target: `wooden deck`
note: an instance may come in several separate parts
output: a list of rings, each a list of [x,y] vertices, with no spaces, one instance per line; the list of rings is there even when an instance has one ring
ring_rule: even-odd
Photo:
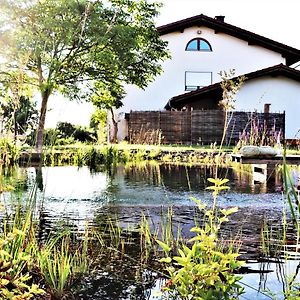
[[[258,157],[259,156],[251,157],[246,157],[240,154],[232,154],[231,157],[232,157],[232,161],[241,163],[242,164],[282,164],[283,162],[283,155],[270,156],[266,156]],[[300,165],[300,155],[287,155],[285,158],[286,163],[289,165]]]

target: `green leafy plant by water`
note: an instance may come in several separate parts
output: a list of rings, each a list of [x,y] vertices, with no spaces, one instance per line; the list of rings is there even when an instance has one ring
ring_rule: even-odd
[[[32,283],[32,277],[28,270],[29,265],[32,264],[33,258],[27,251],[20,246],[20,240],[24,240],[25,232],[15,229],[13,231],[8,233],[3,237],[0,238],[0,295],[1,299],[11,299],[13,300],[22,299],[26,300],[31,299],[36,295],[44,294],[44,291],[36,284]]]
[[[295,249],[297,253],[299,248],[298,248],[300,236],[300,226],[299,222],[300,210],[300,196],[299,192],[296,188],[294,183],[292,179],[290,171],[285,159],[286,153],[286,149],[284,152],[284,158],[282,171],[283,177],[283,183],[284,193],[288,207],[292,217],[292,219],[296,233],[296,247]],[[300,269],[300,263],[298,263],[294,274],[288,278],[286,278],[287,286],[284,292],[284,296],[286,300],[300,299],[300,293],[299,291],[300,285],[298,277]]]
[[[179,246],[177,255],[172,255],[172,248],[167,244],[161,241],[157,241],[167,256],[160,260],[167,265],[166,269],[169,275],[169,279],[163,289],[163,294],[166,299],[181,299],[185,300],[192,299],[198,300],[207,299],[238,299],[238,296],[243,293],[243,289],[239,283],[242,277],[234,275],[234,271],[243,265],[243,262],[237,260],[239,253],[232,247],[225,248],[219,245],[218,235],[223,223],[227,222],[230,215],[238,210],[236,207],[228,209],[216,209],[216,195],[221,191],[229,188],[225,185],[228,180],[214,179],[209,179],[214,185],[208,188],[213,191],[214,203],[210,210],[199,200],[193,199],[197,204],[199,210],[203,215],[203,220],[202,225],[196,224],[190,231],[194,233],[194,237],[180,247]]]
[[[44,294],[44,292],[38,285],[34,283],[31,272],[33,268],[34,259],[31,253],[32,248],[30,243],[31,237],[34,237],[31,211],[29,209],[26,214],[22,212],[21,207],[17,204],[12,218],[7,217],[8,215],[4,207],[2,207],[4,218],[1,220],[3,225],[3,231],[0,236],[0,298],[16,300],[21,299],[27,300],[32,298],[36,295]]]
[[[60,299],[64,296],[67,296],[74,280],[80,275],[86,273],[89,267],[87,252],[87,241],[88,237],[86,236],[85,240],[81,246],[74,249],[71,248],[71,243],[69,235],[64,235],[61,237],[52,239],[43,246],[35,250],[37,262],[40,272],[44,279],[48,287],[48,291],[53,299]]]

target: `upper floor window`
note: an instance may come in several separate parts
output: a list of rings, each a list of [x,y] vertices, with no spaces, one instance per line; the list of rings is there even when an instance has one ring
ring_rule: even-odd
[[[204,40],[206,39],[199,38],[195,38],[188,42],[188,43],[185,50],[188,51],[212,51],[212,48],[208,41]]]

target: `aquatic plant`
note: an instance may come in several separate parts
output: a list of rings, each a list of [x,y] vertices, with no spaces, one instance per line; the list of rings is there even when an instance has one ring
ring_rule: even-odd
[[[88,235],[86,235],[82,245],[76,245],[76,249],[71,248],[73,244],[68,234],[61,234],[63,235],[55,238],[50,238],[49,241],[40,247],[36,243],[34,253],[39,271],[47,286],[47,292],[51,295],[53,299],[61,299],[64,295],[65,299],[70,292],[70,290],[75,278],[86,273],[89,267],[87,247],[88,239]]]
[[[283,185],[284,193],[288,207],[292,217],[294,228],[297,234],[296,237],[296,244],[295,251],[298,252],[299,248],[298,248],[300,236],[300,226],[299,222],[300,210],[300,195],[299,190],[297,190],[293,181],[291,177],[291,173],[285,159],[286,155],[286,149],[284,149],[283,162],[282,175],[283,173]],[[298,263],[294,274],[289,278],[285,278],[287,282],[287,287],[285,293],[285,299],[291,300],[292,299],[296,299],[300,298],[299,286],[300,286],[299,280],[296,279],[300,270],[300,263]]]
[[[32,258],[26,248],[20,247],[21,244],[24,240],[25,233],[22,231],[15,228],[12,232],[6,232],[5,236],[0,238],[0,295],[1,299],[30,299],[37,295],[40,295],[45,293],[38,285],[32,282],[32,276],[28,270],[29,265],[32,264]]]
[[[169,275],[169,279],[163,289],[163,295],[167,299],[236,299],[244,290],[238,282],[243,278],[232,273],[244,264],[237,260],[239,254],[234,247],[223,248],[218,245],[218,234],[222,224],[228,221],[228,217],[233,213],[237,211],[236,207],[218,210],[216,207],[216,197],[220,191],[228,189],[225,185],[229,180],[213,179],[209,179],[213,186],[207,187],[213,192],[214,203],[211,209],[207,209],[205,204],[198,200],[194,199],[197,204],[199,210],[203,215],[203,221],[201,226],[197,224],[190,230],[196,235],[186,243],[182,245],[178,250],[178,255],[171,255],[172,248],[167,244],[159,240],[157,241],[167,256],[160,260],[167,265],[166,269]]]
[[[30,299],[37,295],[43,294],[45,293],[34,281],[32,270],[33,269],[34,259],[31,252],[32,248],[31,241],[35,239],[32,218],[32,214],[30,208],[27,211],[23,212],[20,205],[16,204],[11,215],[7,213],[6,207],[2,206],[1,207],[4,216],[2,220],[2,231],[0,235],[0,295],[1,299]]]
[[[1,220],[2,230],[0,234],[0,298],[13,300],[22,299],[26,300],[32,298],[36,295],[46,294],[54,299],[61,299],[71,292],[70,291],[75,279],[86,272],[89,267],[88,245],[89,241],[89,232],[87,229],[82,240],[71,240],[70,235],[65,231],[58,235],[51,232],[47,242],[43,243],[37,240],[38,234],[38,223],[34,214],[36,210],[35,203],[35,199],[36,185],[31,192],[27,200],[23,203],[16,201],[12,198],[11,202],[2,207],[3,212]],[[1,192],[13,188],[3,185]]]

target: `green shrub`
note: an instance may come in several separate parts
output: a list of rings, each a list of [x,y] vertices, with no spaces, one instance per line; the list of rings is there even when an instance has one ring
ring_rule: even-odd
[[[18,160],[19,156],[19,150],[17,146],[15,145],[14,141],[6,137],[2,137],[4,138],[0,138],[0,164],[3,165],[8,166],[13,164]]]
[[[60,122],[55,129],[46,129],[44,136],[44,145],[48,146],[61,145],[68,145],[73,144],[77,142],[88,143],[94,142],[96,139],[96,135],[93,129],[71,124],[66,122]]]

